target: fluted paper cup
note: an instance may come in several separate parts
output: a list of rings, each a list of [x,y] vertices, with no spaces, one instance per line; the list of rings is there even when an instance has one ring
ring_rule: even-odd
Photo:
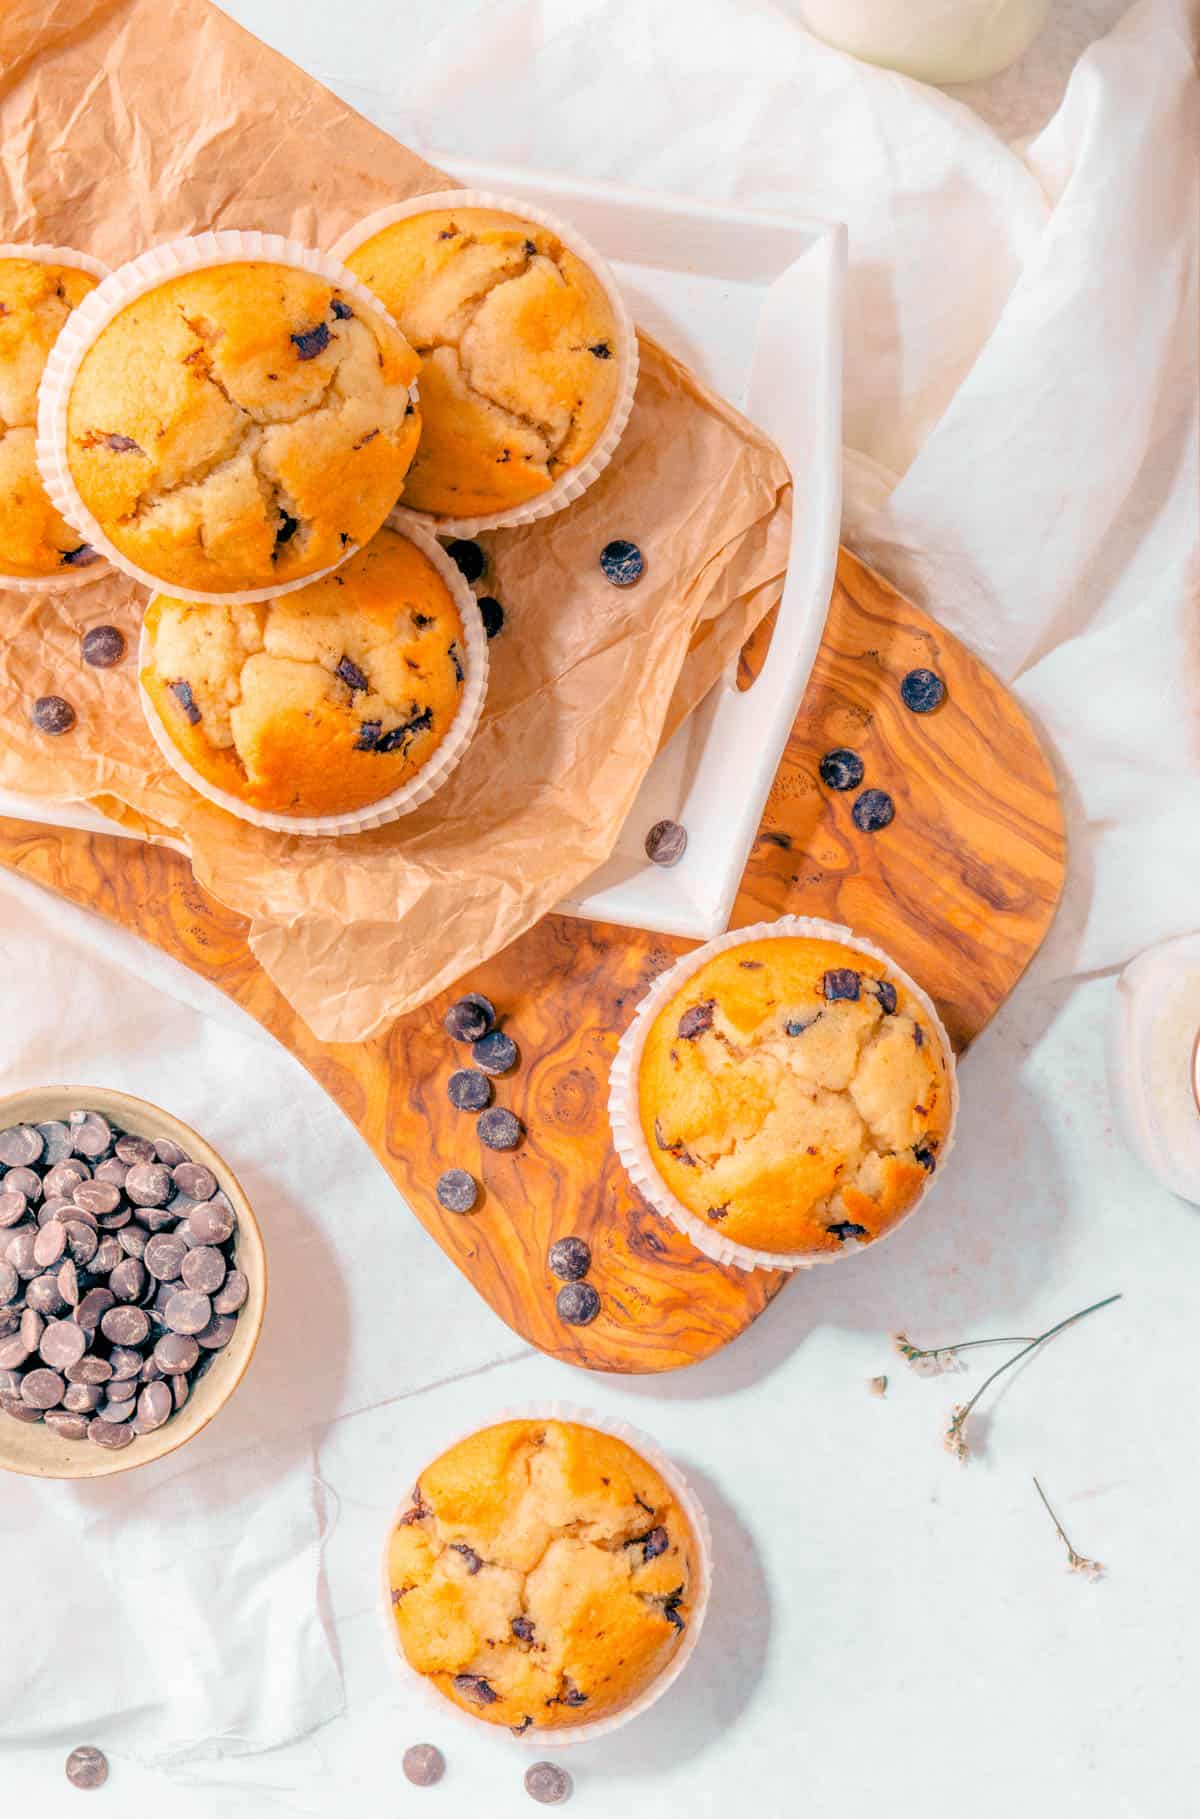
[[[148,728],[162,757],[189,787],[219,808],[257,827],[298,836],[333,837],[358,834],[386,825],[424,804],[440,789],[462,758],[478,728],[486,697],[489,672],[488,642],[475,598],[460,572],[436,540],[417,523],[407,523],[396,530],[421,550],[450,589],[463,624],[465,678],[455,717],[445,738],[418,772],[390,794],[358,810],[339,815],[291,816],[258,809],[211,783],[189,764],[170,736],[140,679],[151,658],[150,642],[143,622],[139,648],[139,696]],[[161,589],[161,593],[176,597],[173,590]]]
[[[30,245],[0,242],[0,261],[16,259],[77,268],[102,281],[109,277],[109,268],[94,257],[72,248],[41,243]],[[0,586],[10,586],[32,592],[61,592],[97,581],[109,572],[108,565],[103,559],[98,559],[79,569],[66,569],[43,576],[31,576],[0,573]],[[57,506],[57,501],[51,493],[51,501]]]
[[[613,272],[599,253],[568,224],[552,214],[523,200],[485,191],[457,189],[423,194],[381,209],[355,225],[335,243],[331,256],[343,260],[395,222],[444,209],[483,209],[507,213],[548,229],[593,272],[604,292],[614,317],[618,384],[613,406],[601,436],[580,462],[561,473],[547,491],[523,503],[498,512],[471,516],[443,516],[400,505],[397,513],[420,520],[444,536],[472,536],[480,532],[532,522],[550,516],[580,497],[609,463],[628,422],[633,404],[638,372],[637,335]]]
[[[620,1041],[610,1074],[609,1116],[616,1152],[635,1187],[652,1208],[677,1226],[710,1260],[746,1270],[763,1269],[792,1271],[835,1261],[858,1250],[877,1247],[923,1204],[942,1174],[954,1141],[958,1096],[955,1058],[947,1033],[929,996],[884,950],[845,926],[817,918],[786,916],[728,932],[687,954],[654,982]],[[646,1039],[658,1013],[688,978],[719,953],[760,939],[805,938],[838,942],[885,966],[910,992],[939,1041],[945,1057],[950,1100],[950,1120],[936,1170],[912,1206],[867,1247],[850,1238],[836,1253],[774,1252],[743,1245],[721,1236],[674,1196],[656,1166],[642,1130],[638,1099],[640,1065]]]
[[[623,1441],[657,1471],[676,1498],[687,1519],[695,1544],[695,1588],[688,1625],[679,1646],[656,1678],[625,1707],[589,1722],[544,1731],[535,1726],[519,1734],[506,1732],[525,1748],[541,1751],[599,1739],[626,1725],[654,1705],[678,1678],[696,1648],[709,1603],[712,1574],[712,1538],[704,1507],[681,1470],[650,1437],[627,1423],[560,1400],[504,1408],[448,1439],[435,1458],[476,1434],[510,1421],[555,1421],[588,1427]],[[411,1666],[401,1647],[392,1614],[388,1560],[391,1535],[411,1502],[411,1496],[399,1505],[387,1528],[381,1559],[382,1587],[381,1609],[391,1648],[407,1687],[418,1686],[431,1715],[448,1716],[478,1732],[482,1723],[439,1692],[429,1679]],[[499,1734],[502,1727],[487,1727]]]
[[[127,306],[164,283],[186,273],[240,262],[288,265],[323,278],[354,298],[365,311],[392,321],[382,303],[345,268],[328,255],[278,235],[228,229],[188,236],[159,244],[113,271],[68,319],[48,359],[39,392],[37,459],[44,486],[63,517],[116,567],[152,591],[199,603],[251,604],[290,593],[334,571],[361,546],[349,543],[337,562],[290,581],[241,590],[212,591],[184,588],[135,564],[112,543],[79,494],[67,461],[67,423],[70,395],[82,361],[96,338]],[[416,403],[418,387],[414,381],[409,394]]]

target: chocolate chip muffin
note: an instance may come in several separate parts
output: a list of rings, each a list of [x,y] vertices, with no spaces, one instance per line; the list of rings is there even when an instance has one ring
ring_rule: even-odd
[[[75,572],[98,561],[94,552],[54,508],[41,483],[35,456],[38,387],[48,354],[69,314],[96,285],[99,279],[79,267],[16,257],[0,258],[0,575],[32,579]]]
[[[583,460],[600,437],[617,402],[621,378],[617,321],[606,291],[593,271],[548,228],[513,214],[471,207],[413,215],[396,221],[346,255],[346,264],[384,303],[422,356],[421,389],[424,429],[403,502],[413,509],[455,519],[504,512],[549,490],[559,476]]]
[[[646,1145],[663,1182],[687,1210],[732,1242],[770,1253],[836,1254],[852,1239],[863,1245],[887,1232],[917,1201],[938,1164],[953,1120],[952,1065],[937,1031],[901,976],[864,952],[831,940],[782,935],[725,948],[690,975],[654,1018],[644,1044],[637,1076],[638,1113]]]
[[[452,592],[429,558],[405,536],[385,528],[333,574],[267,603],[189,603],[164,595],[154,596],[145,618],[146,661],[141,678],[149,702],[181,756],[206,782],[253,807],[282,815],[319,816],[349,813],[392,794],[422,768],[445,739],[457,710],[465,680],[464,629]]]
[[[374,534],[400,494],[421,427],[409,394],[419,361],[395,324],[324,278],[297,267],[248,260],[184,273],[145,291],[98,331],[84,354],[68,396],[66,462],[80,497],[120,555],[165,586],[233,596],[324,571]]]
[[[698,1542],[677,1499],[658,1472],[622,1440],[591,1427],[554,1420],[513,1420],[482,1430],[451,1448],[422,1473],[410,1508],[393,1531],[387,1556],[392,1610],[401,1647],[410,1665],[464,1710],[492,1724],[549,1730],[585,1723],[625,1708],[670,1664],[688,1624],[699,1587]]]

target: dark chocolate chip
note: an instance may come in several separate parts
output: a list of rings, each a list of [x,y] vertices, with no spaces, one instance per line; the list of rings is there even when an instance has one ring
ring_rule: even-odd
[[[347,656],[343,655],[335,670],[335,674],[353,691],[367,691],[369,687],[368,679],[357,665]]]
[[[331,338],[330,330],[324,322],[319,322],[310,328],[291,335],[290,339],[296,347],[299,359],[306,361],[315,358],[329,345]]]
[[[481,578],[487,567],[487,559],[483,550],[477,542],[469,539],[454,539],[446,547],[446,553],[455,564],[467,582],[472,583]]]
[[[67,1758],[65,1769],[66,1776],[71,1785],[79,1789],[90,1790],[103,1786],[108,1779],[108,1762],[102,1751],[90,1746],[82,1746],[73,1750]]]
[[[823,994],[827,1001],[859,1001],[862,976],[856,971],[849,968],[827,970],[823,976],[822,987]]]
[[[67,733],[75,726],[76,714],[71,704],[62,697],[51,695],[39,698],[34,702],[31,718],[36,729],[50,736],[57,737]]]
[[[658,1557],[667,1551],[669,1544],[668,1534],[663,1526],[656,1526],[641,1538],[643,1545],[643,1562],[648,1562]]]
[[[531,1619],[523,1615],[512,1619],[510,1626],[513,1634],[520,1640],[532,1643],[535,1633],[535,1625]]]
[[[642,553],[636,544],[626,539],[615,539],[606,544],[600,554],[599,563],[605,577],[613,586],[624,587],[632,585],[642,577],[645,565]]]
[[[789,1037],[798,1037],[820,1020],[824,1013],[818,1012],[809,1018],[794,1017],[785,1022],[785,1034]]]
[[[889,1015],[896,1013],[898,999],[895,986],[887,980],[875,980],[870,982],[869,988],[876,997],[884,1014]]]
[[[685,1623],[679,1613],[678,1606],[683,1596],[683,1586],[677,1588],[667,1599],[663,1607],[663,1613],[669,1623],[681,1633],[686,1629]]]
[[[439,1202],[446,1210],[462,1214],[469,1213],[475,1205],[478,1197],[478,1189],[475,1180],[465,1170],[453,1169],[443,1173],[438,1179],[436,1191]]]
[[[169,685],[171,691],[177,698],[189,723],[196,724],[201,720],[201,711],[195,703],[193,694],[190,684],[183,680],[176,680]]]
[[[99,560],[98,552],[89,544],[82,543],[72,549],[61,553],[61,561],[66,565],[80,568],[88,566]]]
[[[103,437],[105,447],[113,452],[125,453],[133,452],[143,455],[144,451],[136,441],[128,436],[120,433],[110,432]]]
[[[852,809],[852,817],[856,826],[863,832],[875,832],[887,827],[894,818],[895,809],[893,800],[887,792],[875,788],[864,791],[856,800]]]
[[[589,345],[588,350],[594,357],[605,361],[613,357],[610,345],[605,341],[599,341]]]
[[[339,297],[334,296],[331,302],[331,312],[335,319],[344,320],[353,318],[354,313],[349,304]]]
[[[919,1049],[923,1047],[924,1041],[924,1034],[922,1026],[918,1023],[914,1023],[913,1030],[913,1037],[915,1046]]]
[[[470,1674],[458,1674],[453,1677],[452,1686],[460,1695],[479,1705],[489,1705],[497,1701],[498,1696],[484,1677]]]
[[[819,773],[822,781],[830,788],[836,791],[847,791],[858,787],[864,777],[864,764],[862,759],[855,751],[845,748],[837,748],[826,753],[820,760]]]
[[[712,1028],[715,1000],[709,999],[688,1008],[681,1016],[678,1026],[678,1036],[691,1041]]]
[[[905,675],[900,686],[900,694],[905,706],[915,714],[929,714],[944,702],[946,692],[944,683],[936,673],[926,668],[916,668]]]
[[[913,1146],[914,1159],[928,1172],[933,1173],[936,1167],[936,1158],[934,1152],[935,1146],[924,1140],[922,1140]]]
[[[445,1760],[440,1750],[429,1744],[417,1744],[405,1750],[402,1757],[402,1769],[406,1779],[413,1785],[423,1787],[433,1786],[440,1781],[445,1771]]]
[[[585,1282],[569,1282],[558,1291],[556,1298],[556,1313],[564,1323],[578,1326],[587,1325],[597,1317],[601,1306],[600,1297],[595,1288]]]
[[[510,1151],[516,1148],[521,1138],[522,1128],[519,1120],[513,1113],[505,1108],[493,1106],[480,1113],[477,1123],[477,1129],[481,1142],[489,1148],[498,1151]]]
[[[432,616],[416,611],[413,614],[413,623],[418,630],[422,630],[434,624],[435,620]]]
[[[489,640],[495,637],[503,627],[505,620],[504,610],[500,602],[493,596],[488,595],[479,597],[477,602],[486,635]]]
[[[279,508],[279,524],[275,535],[274,546],[276,551],[291,540],[299,528],[300,522],[298,518]]]
[[[548,1805],[565,1803],[571,1796],[573,1783],[569,1772],[557,1764],[547,1761],[540,1761],[531,1765],[525,1772],[524,1783],[526,1792],[535,1803]]]
[[[481,1570],[483,1562],[474,1549],[464,1542],[456,1542],[451,1544],[452,1550],[461,1555],[465,1563],[468,1574],[472,1577]]]
[[[460,684],[465,678],[465,670],[463,666],[461,654],[455,641],[451,641],[448,647],[447,652],[455,672],[456,679]]]
[[[427,707],[413,715],[410,719],[378,735],[370,749],[380,754],[386,754],[398,749],[403,753],[411,740],[417,733],[428,730],[432,723],[432,707]]]
[[[83,637],[81,651],[82,659],[92,667],[106,669],[119,664],[126,652],[126,639],[119,629],[109,624],[91,628]]]
[[[665,867],[673,866],[681,859],[686,849],[688,837],[685,828],[680,824],[670,819],[660,821],[652,826],[646,837],[644,845],[647,856],[653,863]]]
[[[547,1254],[548,1267],[554,1275],[564,1282],[574,1282],[584,1278],[591,1265],[592,1257],[589,1245],[582,1239],[575,1236],[570,1236],[554,1241]]]
[[[730,1202],[726,1202],[706,1208],[706,1217],[715,1222],[720,1222],[728,1215]]]
[[[835,1236],[839,1241],[844,1243],[848,1239],[866,1237],[868,1229],[850,1221],[843,1221],[826,1226],[828,1234]]]
[[[362,751],[370,751],[375,749],[382,730],[382,723],[378,721],[365,721],[360,724],[359,732],[354,749]]]
[[[479,1112],[489,1104],[492,1089],[486,1075],[474,1069],[460,1069],[450,1076],[447,1089],[451,1104],[457,1109],[472,1112]]]
[[[443,1025],[447,1033],[456,1041],[474,1043],[489,1033],[494,1026],[496,1015],[494,1004],[481,994],[469,993],[452,1004],[445,1015]]]
[[[534,241],[527,238],[524,243],[524,251],[527,258],[532,258],[537,255],[538,249]]]
[[[476,1064],[485,1074],[496,1076],[507,1073],[518,1061],[518,1049],[512,1038],[499,1029],[493,1029],[472,1044],[472,1057]]]

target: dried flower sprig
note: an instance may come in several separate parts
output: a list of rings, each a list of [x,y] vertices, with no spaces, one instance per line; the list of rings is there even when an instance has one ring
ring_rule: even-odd
[[[1010,1336],[963,1341],[947,1346],[925,1349],[915,1348],[904,1333],[892,1333],[891,1338],[894,1348],[917,1374],[927,1376],[963,1371],[967,1367],[959,1356],[961,1352],[975,1347],[999,1344],[1030,1344],[1030,1336]]]
[[[1105,1569],[1102,1563],[1082,1556],[1075,1550],[1035,1474],[1033,1480],[1037,1492],[1053,1523],[1057,1533],[1067,1550],[1069,1571],[1079,1574],[1089,1581],[1096,1582],[1104,1576]]]
[[[1021,1349],[988,1376],[966,1404],[957,1406],[952,1410],[951,1419],[944,1436],[944,1443],[948,1451],[964,1464],[971,1454],[966,1437],[966,1423],[974,1407],[993,1382],[1031,1352],[1064,1329],[1121,1298],[1119,1292],[1087,1307],[1064,1319],[1023,1345]]]

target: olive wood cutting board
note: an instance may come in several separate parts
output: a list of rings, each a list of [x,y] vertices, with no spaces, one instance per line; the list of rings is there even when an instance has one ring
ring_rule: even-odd
[[[138,933],[226,992],[297,1056],[371,1146],[426,1229],[504,1321],[543,1352],[587,1368],[629,1373],[667,1371],[701,1360],[744,1331],[788,1280],[785,1274],[717,1267],[639,1199],[613,1152],[606,1112],[608,1067],[644,988],[692,942],[551,915],[461,983],[492,998],[520,1049],[520,1066],[496,1084],[495,1100],[520,1115],[527,1135],[513,1154],[483,1151],[468,1116],[449,1106],[445,1082],[467,1055],[441,1029],[449,992],[365,1043],[320,1043],[283,999],[247,949],[247,922],[200,888],[182,856],[141,842],[0,819],[0,863]],[[1047,933],[1063,885],[1066,843],[1054,779],[1029,723],[1009,692],[955,639],[843,549],[822,645],[764,814],[731,921],[735,927],[783,913],[814,914],[846,923],[882,945],[929,990],[960,1053],[1009,994]],[[602,1312],[587,1328],[560,1323],[545,1255],[552,1241],[571,1233],[589,1240]],[[888,790],[897,808],[890,827],[863,834],[850,818],[855,792],[835,794],[818,782],[819,757],[839,745],[858,750],[867,765],[864,784]],[[468,1167],[484,1184],[475,1212],[465,1217],[443,1211],[434,1192],[438,1174],[452,1166]],[[936,712],[918,717],[901,704],[899,681],[914,666],[937,670],[948,696]],[[746,647],[743,681],[755,673],[765,639]]]

